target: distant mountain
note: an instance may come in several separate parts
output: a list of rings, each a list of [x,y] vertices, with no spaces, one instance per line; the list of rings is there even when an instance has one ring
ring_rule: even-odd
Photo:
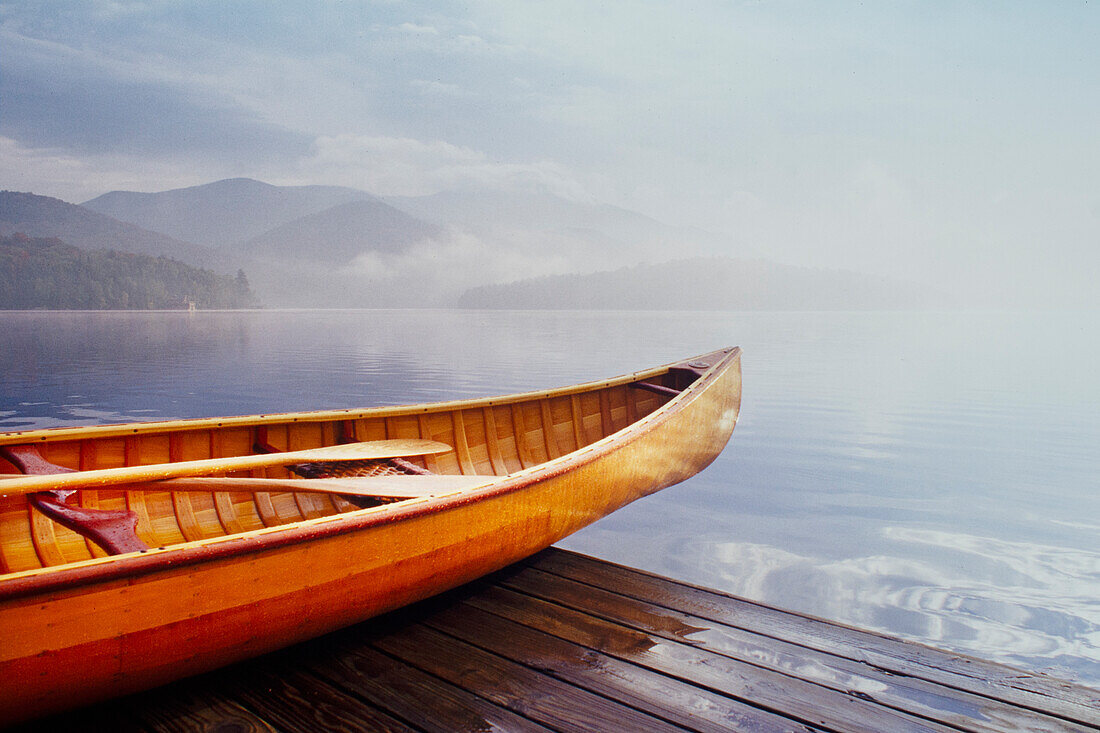
[[[87,251],[64,243],[56,238],[32,238],[20,233],[10,236],[0,236],[0,309],[169,309],[184,308],[190,300],[200,308],[237,308],[255,305],[255,299],[242,271],[233,279],[204,269],[194,268],[169,258],[107,250]]]
[[[369,253],[397,254],[417,243],[441,235],[441,227],[421,221],[381,201],[371,199],[344,203],[317,213],[295,219],[248,241],[240,250],[258,263],[267,258],[273,258],[285,261],[298,260],[315,265],[342,265],[350,263],[358,256]]]
[[[541,242],[566,247],[572,243],[581,255],[585,252],[606,261],[635,261],[667,257],[671,250],[685,256],[725,254],[729,256],[752,257],[760,255],[755,250],[731,237],[692,227],[679,227],[666,224],[637,212],[610,205],[574,201],[545,191],[447,191],[423,197],[385,197],[387,202],[417,217],[440,224],[460,225],[480,235],[501,239],[516,238],[516,234],[534,232],[553,235],[552,239],[540,238]]]
[[[483,283],[554,273],[611,269],[633,263],[662,261],[671,256],[757,256],[756,252],[731,236],[665,224],[642,214],[613,206],[576,201],[542,190],[494,191],[447,191],[428,196],[378,198],[357,189],[331,186],[275,186],[245,177],[156,193],[112,192],[88,201],[84,207],[177,238],[213,246],[230,267],[244,267],[262,290],[264,301],[280,305],[284,298],[298,300],[319,278],[306,278],[304,269],[358,264],[358,277],[375,279],[395,274],[423,280],[438,275],[452,284],[452,294]],[[433,240],[446,264],[415,243]],[[334,294],[322,287],[321,300]]]
[[[370,194],[355,189],[330,186],[276,186],[246,178],[236,178],[217,181],[207,184],[155,193],[116,191],[105,194],[82,204],[87,208],[148,229],[212,247],[223,247],[244,242],[280,225],[349,201],[363,200],[376,201]]]
[[[431,195],[415,197],[385,197],[386,201],[421,218],[441,223],[459,223],[476,226],[499,225],[514,227],[545,229],[594,229],[617,228],[630,230],[640,228],[660,230],[670,234],[675,229],[641,214],[614,206],[573,201],[548,192],[520,191],[472,190],[468,191],[445,191]]]
[[[458,301],[459,307],[489,309],[594,309],[661,310],[881,310],[916,308],[938,305],[939,295],[915,284],[840,270],[826,270],[784,265],[766,261],[723,258],[697,258],[588,274],[551,276],[473,288],[465,292]]]
[[[350,307],[439,306],[459,302],[465,307],[503,308],[822,309],[924,307],[941,303],[936,295],[914,285],[850,272],[801,268],[771,263],[737,237],[666,224],[640,213],[614,206],[572,200],[541,189],[447,191],[427,196],[378,198],[357,189],[328,186],[276,186],[250,179],[239,178],[157,193],[112,192],[87,202],[86,208],[70,206],[67,226],[59,226],[57,211],[50,214],[51,227],[30,227],[25,215],[15,228],[0,215],[0,232],[24,231],[37,236],[58,236],[75,245],[164,253],[198,265],[209,261],[181,254],[188,245],[167,235],[214,245],[224,267],[245,268],[264,302],[273,306]],[[127,224],[104,217],[91,226],[98,211],[136,224]],[[131,239],[142,233],[141,243],[129,242],[118,227],[127,227]],[[111,221],[110,236],[93,236]]]
[[[205,267],[216,267],[224,264],[221,256],[211,249],[139,227],[55,198],[20,192],[0,191],[0,235],[9,235],[18,232],[34,237],[57,237],[71,245],[90,250],[107,249],[153,255],[164,255],[194,266]]]

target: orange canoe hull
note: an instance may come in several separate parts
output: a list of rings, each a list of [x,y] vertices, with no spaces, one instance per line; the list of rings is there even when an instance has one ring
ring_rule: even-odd
[[[143,552],[90,559],[0,575],[0,721],[13,722],[83,704],[152,687],[317,636],[450,589],[526,557],[639,498],[696,474],[722,451],[737,421],[741,388],[739,349],[716,352],[695,382],[620,429],[562,455],[519,470],[486,476],[486,486],[370,508],[349,510],[271,527],[185,542]],[[480,452],[468,442],[455,450],[458,465],[475,464]],[[481,401],[474,406],[448,405],[450,412],[487,408]],[[483,460],[506,471],[503,455]],[[555,392],[548,399],[568,398],[585,392]],[[648,373],[639,378],[654,384],[661,375]],[[551,420],[543,437],[553,434]]]

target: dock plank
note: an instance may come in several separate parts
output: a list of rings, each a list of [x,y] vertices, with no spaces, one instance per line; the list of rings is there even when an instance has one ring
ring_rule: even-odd
[[[326,730],[368,730],[389,733],[413,733],[417,730],[358,697],[338,689],[321,678],[293,668],[287,664],[274,663],[269,666],[248,665],[245,675],[236,676],[226,690],[235,696],[242,706],[249,709],[277,728],[287,731]]]
[[[126,713],[147,729],[161,733],[189,733],[202,730],[229,730],[244,733],[267,733],[280,732],[278,728],[225,693],[223,689],[191,684],[190,679],[161,689],[150,699],[128,708]],[[79,726],[74,730],[84,730],[84,726]]]
[[[326,638],[328,655],[307,662],[310,671],[320,678],[328,680],[339,688],[354,692],[367,702],[421,730],[442,733],[463,730],[505,730],[523,733],[546,733],[548,729],[503,707],[361,643],[360,637],[346,632],[334,638]]]
[[[754,733],[849,731],[1021,731],[1062,733],[1100,730],[1100,691],[764,605],[552,547],[522,562],[450,592],[319,639],[150,691],[23,726],[18,731],[69,729],[156,733],[223,731],[373,730],[395,733],[469,731],[747,731]]]
[[[502,614],[525,625],[536,626],[554,635],[591,648],[598,648],[614,656],[679,679],[690,680],[695,684],[790,717],[803,723],[826,728],[873,733],[888,731],[899,733],[934,730],[947,732],[950,728],[877,705],[860,697],[839,692],[713,653],[709,651],[616,624],[499,587],[492,587],[468,602],[486,611]]]
[[[792,730],[792,720],[722,695],[574,643],[482,610],[466,602],[434,614],[425,621],[426,625],[578,686],[695,731],[703,733],[736,730],[751,733],[784,733]],[[805,727],[806,732],[820,729]]]
[[[627,730],[651,731],[655,733],[670,733],[684,729],[635,709],[592,693],[448,636],[425,626],[417,625],[387,635],[374,642],[380,649],[417,665],[500,705],[558,731]]]
[[[1100,727],[1100,691],[1002,665],[786,611],[608,562],[595,560],[576,553],[555,550],[538,554],[526,563],[532,567],[641,600],[682,611],[757,633],[782,639],[813,649],[843,656],[897,675],[906,675],[981,695],[1070,720]]]
[[[1007,729],[1038,733],[1070,732],[1078,728],[1061,719],[970,693],[942,687],[916,678],[893,675],[845,657],[825,653],[671,609],[630,598],[531,567],[526,567],[502,578],[499,583],[504,587],[671,640],[705,648],[717,653],[948,725],[964,725],[973,730],[993,733]]]
[[[293,729],[277,727],[260,715],[249,709],[221,685],[202,678],[183,680],[143,693],[123,697],[112,701],[9,727],[0,722],[0,728],[8,733],[39,733],[43,731],[79,731],[83,733],[192,733],[198,731],[232,731],[236,733],[288,733]]]

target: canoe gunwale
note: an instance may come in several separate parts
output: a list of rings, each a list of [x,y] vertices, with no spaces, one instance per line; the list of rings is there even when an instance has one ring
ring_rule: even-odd
[[[608,379],[597,380],[558,388],[463,400],[402,405],[277,413],[266,413],[254,415],[108,424],[71,427],[45,428],[14,432],[0,432],[0,445],[38,444],[82,438],[101,438],[233,427],[250,427],[277,424],[322,422],[365,419],[400,415],[425,414],[497,406],[582,393],[627,384],[663,374],[670,369],[688,362],[728,350],[723,350]]]
[[[123,580],[189,565],[256,553],[340,534],[351,533],[453,509],[520,490],[538,482],[564,475],[607,455],[678,415],[717,381],[719,376],[738,362],[742,349],[734,347],[615,378],[557,389],[489,398],[424,405],[424,412],[463,409],[520,402],[534,398],[572,394],[635,382],[665,373],[669,368],[712,356],[721,355],[693,384],[652,412],[606,437],[562,456],[504,476],[485,475],[485,485],[405,501],[240,533],[63,565],[29,570],[0,577],[0,602],[38,594],[57,592],[67,593],[87,584]],[[378,412],[349,410],[262,416],[274,423],[299,414],[316,420],[347,419],[352,415],[376,416]],[[378,409],[405,414],[417,414],[418,405]],[[224,421],[200,419],[200,429]],[[170,423],[142,423],[161,430]],[[0,445],[5,442],[6,435],[0,435]]]

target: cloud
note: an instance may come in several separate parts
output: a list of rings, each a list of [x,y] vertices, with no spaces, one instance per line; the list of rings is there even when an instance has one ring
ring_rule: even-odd
[[[398,253],[369,252],[361,255],[342,271],[346,275],[357,275],[373,280],[396,279],[404,282],[407,289],[420,288],[422,297],[437,289],[454,295],[467,288],[488,282],[507,281],[535,275],[550,274],[571,271],[570,258],[551,248],[521,247],[460,231],[451,230],[434,239],[424,240]]]
[[[492,281],[508,281],[529,276],[570,271],[576,263],[558,247],[518,246],[515,241],[502,241],[449,228],[438,236],[420,241],[399,252],[365,252],[345,266],[337,267],[296,263],[292,267],[276,262],[255,263],[248,275],[260,292],[267,292],[282,306],[353,307],[375,306],[394,307],[438,307],[452,305],[466,289]]]
[[[300,183],[343,183],[395,193],[426,193],[451,185],[539,185],[567,194],[583,189],[599,198],[670,222],[732,232],[754,242],[773,259],[804,265],[827,264],[950,283],[955,290],[977,290],[1094,305],[1099,219],[1095,193],[1097,112],[1095,23],[1087,10],[1037,7],[1010,13],[953,9],[950,23],[902,4],[852,5],[840,13],[803,3],[798,14],[769,3],[607,5],[567,0],[556,4],[392,2],[326,3],[315,8],[290,3],[40,2],[9,0],[1,12],[0,133],[18,146],[2,154],[27,168],[6,175],[44,194],[72,195],[102,169],[106,187],[128,174],[137,189],[155,189],[178,163],[182,178],[246,176]]]
[[[410,86],[418,92],[424,95],[454,98],[469,97],[474,95],[456,84],[450,84],[437,81],[417,79],[410,82]]]
[[[386,49],[390,52],[401,56],[423,52],[443,56],[492,56],[517,54],[523,51],[522,47],[491,34],[480,31],[476,22],[460,17],[451,17],[438,13],[432,13],[430,22],[421,23],[405,21],[389,27],[374,23],[371,29],[382,37],[376,39],[387,43]]]
[[[398,29],[407,33],[422,35],[439,35],[439,30],[433,26],[425,25],[420,25],[410,22],[406,22],[399,25]]]
[[[480,36],[469,34],[460,34],[455,37],[455,42],[453,48],[470,51],[479,52],[490,52],[496,50],[506,50],[512,47],[500,45],[495,45],[490,43]]]
[[[231,176],[232,166],[221,169],[211,167],[207,162],[186,158],[171,158],[155,159],[113,154],[91,155],[74,155],[63,148],[38,148],[24,146],[10,138],[0,136],[0,188],[30,192],[56,197],[72,203],[80,203],[111,190],[157,191],[205,183],[213,178]]]
[[[261,155],[293,155],[307,150],[311,138],[260,118],[225,94],[177,71],[165,70],[166,64],[146,63],[144,56],[109,57],[102,53],[50,41],[36,40],[6,31],[0,33],[5,49],[4,72],[0,77],[0,99],[4,99],[4,113],[0,118],[0,133],[31,148],[64,148],[76,155],[114,153],[160,157],[180,153],[205,153],[242,161]]]

